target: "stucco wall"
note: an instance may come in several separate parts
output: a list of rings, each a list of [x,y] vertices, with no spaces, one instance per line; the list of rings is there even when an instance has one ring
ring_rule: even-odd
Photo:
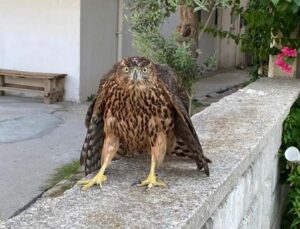
[[[80,14],[80,0],[44,0],[40,1],[34,0],[0,0],[0,68],[4,68],[18,70],[44,72],[52,72],[67,73],[65,99],[70,100],[77,101],[79,97],[79,36],[80,30],[79,26]]]
[[[220,42],[218,38],[214,38],[214,37],[206,33],[203,33],[200,38],[198,42],[199,42],[199,49],[201,53],[200,54],[198,58],[198,62],[201,64],[202,64],[207,61],[207,59],[213,55],[214,53],[219,51],[218,48],[219,42]],[[208,19],[209,15],[209,13],[204,11],[202,12],[201,13],[201,21],[204,25]],[[214,27],[215,25],[216,16],[215,14],[217,13],[214,12],[209,21],[208,26],[210,27]],[[219,16],[218,19],[220,18]]]
[[[129,25],[124,17],[123,24],[123,28],[122,35],[123,33],[122,51],[122,56],[125,57],[134,56],[138,55],[138,54],[132,43],[132,37],[129,31]],[[124,12],[123,10],[124,16],[129,15],[128,4],[128,0],[124,0]]]
[[[99,83],[100,78],[110,69],[117,59],[117,43],[118,13],[118,0],[90,0],[88,1],[81,1],[81,26],[80,57],[80,100],[85,101],[88,96],[96,93]]]

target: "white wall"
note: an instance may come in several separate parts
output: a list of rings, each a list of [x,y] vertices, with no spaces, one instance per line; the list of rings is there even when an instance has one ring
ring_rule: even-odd
[[[80,64],[80,100],[85,101],[90,94],[96,94],[100,79],[106,72],[110,70],[117,60],[117,39],[118,17],[118,0],[81,0],[81,21]]]
[[[198,58],[198,62],[201,64],[202,64],[207,61],[207,59],[213,55],[215,53],[213,52],[218,52],[218,45],[219,39],[212,36],[212,35],[205,33],[203,33],[200,38],[198,42],[199,42],[199,49],[201,53],[200,54]],[[201,21],[203,24],[206,23],[207,20],[209,16],[209,13],[204,11],[202,11],[201,14]],[[208,25],[209,27],[213,27],[216,26],[215,23],[216,12],[214,12],[209,21]],[[201,32],[200,30],[199,35]]]
[[[79,101],[79,55],[80,29],[79,25],[80,17],[80,0],[0,0],[0,68],[29,71],[67,73],[65,100]]]
[[[122,56],[125,57],[135,56],[139,55],[137,51],[134,47],[132,43],[132,37],[130,32],[129,31],[130,27],[125,18],[123,20],[123,29],[122,34],[123,32],[122,52]],[[130,13],[128,9],[127,0],[125,0],[124,3],[124,16],[129,15],[129,13]]]

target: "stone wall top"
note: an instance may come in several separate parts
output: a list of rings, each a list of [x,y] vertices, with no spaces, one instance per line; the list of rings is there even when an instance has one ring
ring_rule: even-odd
[[[186,228],[201,227],[235,185],[238,179],[257,157],[262,148],[267,144],[268,136],[272,135],[274,125],[283,122],[288,113],[290,108],[299,95],[300,87],[300,80],[261,79],[212,105],[200,113],[193,116],[193,121],[206,155],[214,162],[210,166],[211,175],[207,178],[203,171],[197,171],[194,161],[175,157],[167,157],[158,172],[160,177],[168,184],[168,188],[154,188],[149,191],[139,187],[130,187],[132,183],[147,175],[150,164],[149,157],[130,158],[114,161],[107,172],[108,180],[104,185],[102,190],[94,187],[88,191],[81,191],[77,185],[65,192],[63,196],[55,198],[43,198],[39,200],[28,209],[17,216],[0,223],[0,228],[89,228],[177,228],[182,227]]]

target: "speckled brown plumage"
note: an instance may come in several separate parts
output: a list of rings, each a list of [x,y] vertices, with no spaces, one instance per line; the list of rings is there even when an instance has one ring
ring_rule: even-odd
[[[130,156],[139,153],[152,152],[155,156],[155,160],[157,164],[161,163],[164,157],[165,153],[176,153],[183,156],[189,156],[195,160],[199,169],[203,168],[208,176],[209,174],[208,164],[210,161],[204,155],[198,138],[188,114],[188,97],[186,92],[178,84],[174,73],[167,65],[157,65],[142,57],[132,57],[123,60],[114,66],[112,70],[104,76],[100,83],[98,92],[93,102],[90,106],[87,113],[85,123],[88,130],[86,138],[82,149],[80,162],[85,166],[86,175],[98,169],[103,163],[103,159],[109,150],[102,150],[105,139],[110,137],[110,144],[116,141],[115,147],[120,155]],[[162,143],[160,150],[153,150],[160,142]],[[116,156],[113,152],[111,157]]]

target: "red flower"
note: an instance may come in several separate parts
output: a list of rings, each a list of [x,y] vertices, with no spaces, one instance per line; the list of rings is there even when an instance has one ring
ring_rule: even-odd
[[[285,62],[284,57],[290,58],[294,58],[293,59],[297,56],[297,50],[295,49],[291,49],[288,47],[284,47],[281,49],[281,53],[279,53],[276,57],[276,59],[275,64],[279,66],[281,69],[283,71],[287,73],[291,73],[293,70],[291,65]]]
[[[297,50],[295,49],[291,49],[287,47],[283,47],[281,50],[284,55],[288,57],[296,57],[297,55]]]

